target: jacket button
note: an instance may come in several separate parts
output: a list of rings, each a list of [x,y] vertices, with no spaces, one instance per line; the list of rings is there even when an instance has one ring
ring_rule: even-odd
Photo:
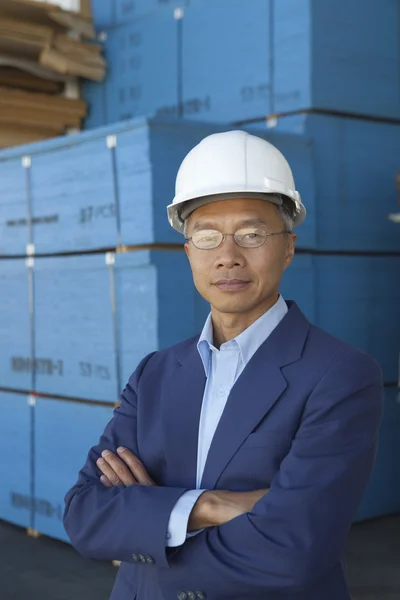
[[[196,591],[196,596],[197,600],[206,600],[206,594],[204,592],[200,591]]]
[[[139,559],[141,563],[146,563],[146,557],[144,555],[140,554],[139,555]]]
[[[146,562],[149,564],[153,564],[155,563],[154,559],[150,556],[146,556]]]
[[[139,556],[136,554],[132,554],[133,563],[134,562],[136,563],[139,562]]]
[[[197,600],[197,598],[196,593],[195,593],[192,591],[188,591],[187,594],[187,599],[190,600]]]
[[[187,596],[186,592],[182,591],[180,592],[179,592],[177,596],[178,598],[178,600],[188,600],[188,596]]]

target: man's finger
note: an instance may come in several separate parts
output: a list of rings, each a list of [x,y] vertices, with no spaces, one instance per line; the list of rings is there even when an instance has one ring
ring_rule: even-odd
[[[119,486],[124,485],[122,482],[115,473],[110,465],[102,458],[101,458],[99,459],[98,459],[96,464],[102,473],[107,479],[111,484],[111,486]]]
[[[105,475],[102,475],[100,478],[101,483],[106,487],[109,488],[113,487],[112,483],[111,483]]]
[[[120,446],[117,450],[118,454],[128,466],[130,470],[133,474],[135,478],[140,485],[151,485],[153,486],[157,484],[152,480],[142,462],[130,450]]]
[[[98,467],[107,478],[113,486],[123,485],[128,486],[137,484],[136,480],[125,463],[117,456],[108,450],[107,450],[102,452],[102,457],[97,462]]]

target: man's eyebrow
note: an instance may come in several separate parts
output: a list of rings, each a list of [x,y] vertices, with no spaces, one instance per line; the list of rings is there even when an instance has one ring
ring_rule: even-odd
[[[267,225],[262,219],[247,219],[240,222],[237,226],[238,229],[245,226],[264,227]],[[193,233],[200,230],[209,229],[215,229],[217,224],[210,222],[205,222],[199,221],[194,224],[192,231]]]
[[[205,222],[197,221],[193,227],[192,232],[205,229],[215,229],[216,227],[215,222],[214,224],[210,222]]]

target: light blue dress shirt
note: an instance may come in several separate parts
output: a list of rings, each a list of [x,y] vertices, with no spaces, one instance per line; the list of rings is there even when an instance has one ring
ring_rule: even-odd
[[[200,417],[198,439],[197,472],[196,489],[187,492],[180,497],[172,510],[168,526],[167,541],[167,547],[174,547],[182,545],[187,538],[199,532],[187,533],[188,520],[191,512],[198,498],[205,490],[200,488],[201,481],[212,440],[226,404],[229,394],[234,384],[254,354],[287,313],[288,307],[280,295],[278,301],[273,306],[248,328],[235,338],[221,345],[219,351],[213,344],[213,330],[211,313],[208,317],[198,342],[198,351],[202,360],[207,378]]]

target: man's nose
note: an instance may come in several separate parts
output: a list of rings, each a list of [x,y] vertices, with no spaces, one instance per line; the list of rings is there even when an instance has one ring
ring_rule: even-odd
[[[244,260],[243,253],[241,248],[236,242],[233,235],[225,235],[222,244],[218,247],[217,251],[216,262],[217,266],[222,266],[227,268],[231,268],[237,265],[241,266],[244,264]]]

